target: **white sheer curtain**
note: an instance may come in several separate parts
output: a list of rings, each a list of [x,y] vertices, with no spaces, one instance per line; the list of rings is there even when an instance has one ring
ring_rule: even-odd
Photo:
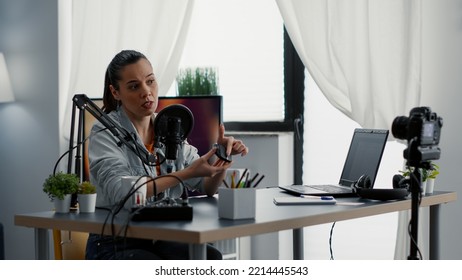
[[[399,115],[407,115],[410,108],[419,104],[421,91],[421,0],[404,1],[400,0],[377,1],[366,0],[342,1],[338,0],[277,0],[285,25],[298,53],[304,64],[323,93],[332,105],[365,128],[389,128],[394,118]]]
[[[65,100],[65,112],[63,118],[63,134],[67,134],[70,128],[71,100],[75,93],[82,93],[92,97],[102,97],[103,91],[105,69],[115,54],[124,49],[135,49],[145,54],[153,65],[154,71],[159,83],[159,95],[165,95],[175,78],[188,31],[194,4],[194,0],[178,0],[174,1],[160,0],[78,0],[72,2],[71,6],[61,1],[60,6],[60,22],[67,22],[68,30],[60,30],[61,39],[60,46],[60,73],[61,91],[60,96]]]
[[[421,69],[422,13],[421,0],[402,1],[398,0],[381,1],[365,0],[342,1],[338,0],[276,0],[291,39],[303,63],[328,101],[336,108],[363,127],[390,129],[393,119],[399,115],[408,115],[410,109],[420,105],[421,93]],[[400,212],[399,217],[398,234],[394,258],[405,259],[409,244],[406,228],[410,217],[408,212]],[[419,237],[419,248],[426,249],[421,243],[423,238]]]

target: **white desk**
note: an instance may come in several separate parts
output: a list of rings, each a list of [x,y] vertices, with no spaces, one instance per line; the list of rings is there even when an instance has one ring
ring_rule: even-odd
[[[273,204],[273,197],[286,194],[275,188],[257,190],[256,218],[244,220],[227,220],[218,218],[217,198],[194,198],[190,199],[193,209],[193,221],[163,221],[131,222],[126,237],[167,240],[190,243],[191,259],[204,259],[206,255],[205,250],[207,243],[215,241],[280,231],[289,229],[293,230],[294,259],[303,259],[303,228],[309,226],[411,209],[411,200],[391,201],[386,202],[374,201],[368,201],[360,206],[331,205],[277,206]],[[107,215],[107,211],[98,210],[94,213],[79,213],[59,214],[52,211],[15,215],[15,225],[35,228],[36,259],[49,259],[48,229],[54,229],[95,233],[101,233],[103,223]],[[430,259],[439,259],[439,219],[440,205],[457,200],[456,192],[435,192],[434,194],[424,196],[421,202],[421,207],[430,207],[430,222],[432,226],[430,230]],[[115,218],[114,225],[116,231],[126,224],[126,217],[128,213],[121,213]],[[358,198],[340,198],[338,202],[358,202]],[[105,234],[111,234],[109,224],[105,228]]]

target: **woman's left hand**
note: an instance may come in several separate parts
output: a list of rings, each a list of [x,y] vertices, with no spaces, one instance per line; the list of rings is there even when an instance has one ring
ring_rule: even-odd
[[[243,141],[235,139],[233,136],[225,136],[225,128],[223,124],[220,124],[219,129],[219,131],[217,143],[220,144],[226,148],[226,153],[229,157],[229,155],[234,155],[241,154],[241,156],[244,156],[248,154],[249,150],[247,146],[243,143]]]

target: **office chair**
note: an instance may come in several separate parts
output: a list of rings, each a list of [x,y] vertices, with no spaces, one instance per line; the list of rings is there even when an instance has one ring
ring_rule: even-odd
[[[85,258],[86,245],[88,236],[88,233],[80,232],[73,232],[67,231],[53,230],[53,236],[54,252],[55,260],[84,260]]]

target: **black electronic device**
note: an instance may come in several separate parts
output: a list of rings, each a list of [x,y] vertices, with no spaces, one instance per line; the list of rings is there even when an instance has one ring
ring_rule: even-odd
[[[220,159],[227,162],[232,162],[232,156],[226,154],[226,148],[222,145],[215,143],[214,146],[216,149],[215,155]]]
[[[177,203],[163,203],[149,204],[145,206],[135,206],[131,208],[131,220],[136,221],[164,221],[187,220],[192,220],[193,216],[193,208],[188,204],[184,204],[181,200]]]
[[[392,133],[395,138],[406,140],[411,143],[403,152],[404,158],[408,161],[408,165],[417,167],[423,162],[439,159],[441,151],[438,146],[440,139],[441,130],[443,122],[442,118],[437,116],[429,107],[418,107],[411,109],[409,117],[401,116],[395,118],[392,125]]]
[[[392,130],[393,136],[399,139],[407,140],[408,144],[407,148],[404,150],[403,155],[407,162],[406,164],[408,168],[415,167],[410,174],[409,180],[401,185],[409,185],[411,196],[411,210],[410,231],[411,239],[410,254],[408,259],[413,260],[419,259],[417,246],[418,242],[418,219],[419,207],[421,199],[421,182],[422,180],[421,169],[431,169],[431,160],[439,159],[441,152],[438,146],[440,139],[443,119],[435,113],[428,107],[416,107],[411,109],[409,117],[403,116],[399,116],[394,119],[392,126]]]

